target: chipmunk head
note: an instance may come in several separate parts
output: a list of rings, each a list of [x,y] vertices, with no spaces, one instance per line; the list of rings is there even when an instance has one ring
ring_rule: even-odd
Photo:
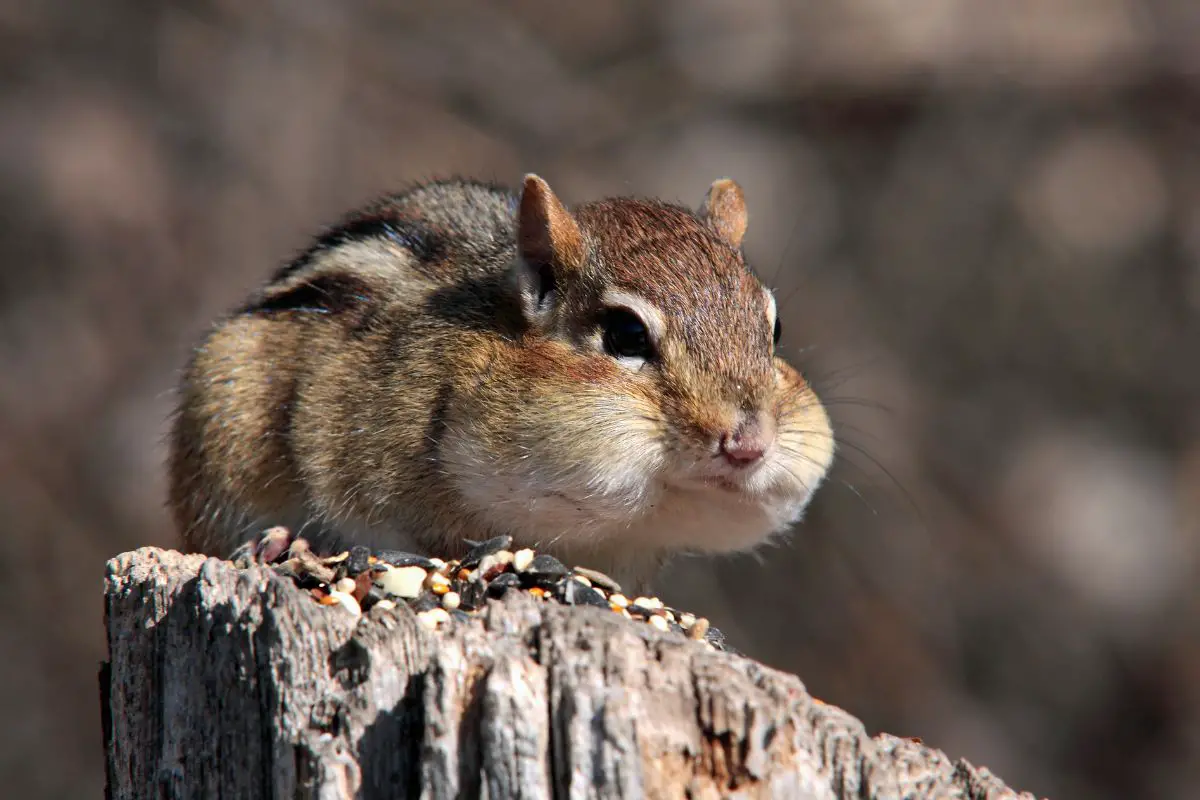
[[[618,198],[585,204],[570,213],[540,177],[525,178],[517,218],[518,257],[510,273],[526,327],[519,344],[509,352],[511,369],[478,387],[489,406],[489,429],[461,430],[451,449],[464,472],[463,492],[496,512],[507,508],[513,531],[533,531],[543,540],[573,536],[594,539],[597,546],[623,536],[638,536],[642,547],[723,551],[750,547],[798,519],[832,460],[833,441],[827,415],[803,377],[775,353],[781,330],[774,297],[747,268],[741,246],[748,220],[742,191],[731,179],[714,181],[698,211],[649,200]]]

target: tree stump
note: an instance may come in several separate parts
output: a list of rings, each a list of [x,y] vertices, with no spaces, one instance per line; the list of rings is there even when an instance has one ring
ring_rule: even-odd
[[[798,678],[595,608],[563,606],[511,592],[472,621],[426,630],[408,608],[376,609],[357,618],[340,607],[322,606],[268,568],[237,569],[227,561],[146,548],[113,558],[107,565],[105,604],[109,659],[100,672],[109,798],[279,797],[698,798],[995,798],[1019,796],[988,771],[906,739],[868,735],[855,717],[810,697]]]

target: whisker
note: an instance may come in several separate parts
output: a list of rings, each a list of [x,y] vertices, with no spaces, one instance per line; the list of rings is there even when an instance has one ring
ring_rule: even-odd
[[[880,402],[860,397],[841,397],[835,396],[821,399],[825,407],[838,406],[845,406],[869,408],[890,414],[896,414],[895,409]]]
[[[911,510],[915,512],[922,524],[927,526],[928,522],[919,505],[908,491],[886,466],[862,447],[847,439],[838,439],[837,442],[840,448],[847,448],[857,453],[866,459],[885,475],[894,487],[902,494]],[[842,458],[845,462],[855,466],[866,475],[866,471],[854,463],[843,449]]]
[[[858,362],[844,363],[834,369],[822,370],[818,366],[817,371],[822,380],[826,380],[835,378],[851,372],[859,371],[865,368],[875,366],[884,362],[884,357],[881,353]],[[816,344],[810,346],[805,349],[816,349]]]
[[[839,422],[837,426],[839,431],[849,431],[870,439],[877,443],[881,441],[880,437],[876,434],[853,424],[844,422]],[[836,437],[836,434],[830,434],[832,435]]]
[[[878,511],[867,501],[865,497],[855,486],[845,479],[837,478],[837,482],[843,486],[859,499],[873,516],[878,516]]]

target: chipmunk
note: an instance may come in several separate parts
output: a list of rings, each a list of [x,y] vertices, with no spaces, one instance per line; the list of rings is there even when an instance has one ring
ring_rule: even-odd
[[[349,215],[278,272],[246,304],[213,327],[186,367],[170,441],[170,507],[187,548],[225,557],[261,527],[285,524],[326,550],[359,544],[451,556],[472,541],[508,533],[516,543],[644,582],[676,551],[728,552],[752,548],[798,520],[832,462],[835,443],[826,411],[802,376],[775,353],[781,331],[774,297],[748,269],[741,250],[748,217],[742,191],[731,179],[714,181],[698,211],[654,200],[615,197],[567,209],[543,179],[528,174],[519,192],[469,180],[422,184]]]

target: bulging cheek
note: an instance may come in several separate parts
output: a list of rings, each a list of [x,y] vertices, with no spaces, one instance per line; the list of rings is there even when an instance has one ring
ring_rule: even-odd
[[[509,501],[525,501],[552,497],[578,507],[579,512],[590,519],[625,516],[653,499],[655,478],[663,469],[664,451],[653,413],[627,397],[576,393],[570,397],[545,398],[530,403],[495,429],[461,428],[446,442],[449,458],[468,494],[478,491],[470,482],[487,483]]]
[[[659,429],[626,403],[615,404],[606,398],[597,400],[578,409],[580,415],[539,436],[530,444],[535,453],[531,459],[549,466],[565,492],[572,490],[585,495],[619,497],[629,501],[645,496],[665,466],[665,454]]]

